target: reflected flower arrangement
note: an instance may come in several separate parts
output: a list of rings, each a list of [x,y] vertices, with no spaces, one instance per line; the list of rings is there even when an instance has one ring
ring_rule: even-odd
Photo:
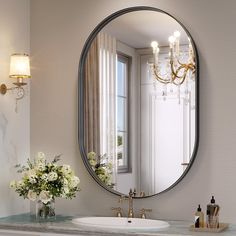
[[[99,156],[94,152],[92,151],[93,152],[89,152],[87,156],[90,164],[92,168],[101,181],[105,183],[108,186],[112,188],[113,188],[115,184],[112,181],[112,172],[113,166],[111,162],[109,162],[109,161],[106,154]]]

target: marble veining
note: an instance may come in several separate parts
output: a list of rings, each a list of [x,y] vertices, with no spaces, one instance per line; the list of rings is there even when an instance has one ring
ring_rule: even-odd
[[[57,216],[57,219],[52,221],[36,221],[34,217],[29,214],[22,214],[1,218],[0,219],[0,229],[15,230],[19,231],[38,232],[42,232],[59,233],[75,235],[91,235],[98,236],[102,235],[107,236],[121,235],[154,236],[168,236],[166,235],[175,236],[181,236],[179,235],[188,236],[193,235],[206,236],[210,236],[217,235],[212,233],[194,232],[189,231],[189,227],[192,222],[182,221],[167,221],[171,224],[169,228],[156,231],[137,231],[133,230],[127,231],[107,229],[106,230],[93,228],[82,227],[72,223],[71,220],[75,217],[69,216]],[[223,232],[219,233],[220,236],[231,236],[236,235],[236,225],[230,225],[229,229]]]
[[[4,140],[5,140],[6,132],[8,121],[6,117],[2,112],[0,115],[0,128],[2,139],[2,144]]]

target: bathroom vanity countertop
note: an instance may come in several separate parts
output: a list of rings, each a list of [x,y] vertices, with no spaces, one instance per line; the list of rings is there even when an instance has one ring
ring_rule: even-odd
[[[51,233],[60,234],[86,236],[84,235],[97,236],[102,236],[100,235],[109,236],[121,235],[152,236],[168,236],[166,235],[175,236],[179,236],[184,235],[188,236],[192,235],[207,236],[219,235],[220,236],[236,236],[236,225],[230,225],[227,230],[218,234],[218,233],[192,232],[188,230],[191,222],[183,221],[167,221],[170,223],[170,227],[161,230],[155,231],[126,231],[106,229],[107,230],[101,229],[82,227],[77,225],[72,222],[73,217],[69,216],[57,216],[57,219],[53,221],[46,221],[48,222],[40,221],[41,222],[36,221],[34,217],[30,216],[30,214],[22,214],[20,215],[15,215],[3,218],[0,218],[0,230],[23,231],[32,232]]]

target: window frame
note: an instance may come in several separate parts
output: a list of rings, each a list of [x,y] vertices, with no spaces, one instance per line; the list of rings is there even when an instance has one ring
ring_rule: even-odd
[[[118,95],[116,92],[116,100],[119,96],[121,98],[125,98],[126,99],[126,103],[125,116],[126,116],[125,121],[125,130],[123,131],[117,129],[116,131],[118,135],[118,133],[122,133],[125,135],[126,143],[126,148],[125,153],[127,160],[127,164],[122,166],[118,166],[117,164],[117,170],[118,174],[126,173],[130,173],[132,172],[130,148],[129,147],[130,140],[129,136],[130,130],[130,117],[129,113],[130,101],[130,84],[131,62],[131,58],[127,55],[118,51],[117,52],[117,64],[119,61],[125,64],[126,64],[127,71],[126,69],[126,75],[125,92],[126,96],[124,96]],[[116,82],[117,84],[117,80],[116,78]]]

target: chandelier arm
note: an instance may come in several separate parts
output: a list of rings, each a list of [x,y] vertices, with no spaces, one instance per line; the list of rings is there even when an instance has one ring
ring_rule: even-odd
[[[167,80],[162,78],[162,77],[158,75],[157,67],[154,63],[153,66],[153,75],[154,75],[156,80],[164,84],[167,84],[172,83],[176,85],[182,85],[186,79],[187,73],[190,69],[194,74],[196,68],[194,64],[192,63],[186,64],[182,63],[178,60],[177,60],[180,65],[175,71],[174,64],[173,60],[170,60],[171,70],[171,79]],[[184,71],[182,75],[179,75],[179,74],[182,69],[184,69]],[[180,81],[181,82],[176,82],[177,80],[178,78]]]
[[[173,82],[173,84],[179,86],[177,85],[182,85],[185,80],[184,78],[181,78],[181,80],[178,84],[175,79]]]
[[[178,58],[177,60],[178,64],[185,66],[186,65],[194,65],[191,63],[187,63],[189,64],[182,63]]]
[[[194,73],[196,69],[196,68],[195,64],[191,63],[189,64],[188,64],[190,68],[193,72]]]
[[[180,62],[180,60],[178,58],[177,61],[180,65],[186,65],[184,63]]]
[[[186,66],[193,71],[194,74],[196,67],[194,63],[189,63],[187,64],[181,63],[179,59],[177,59],[178,63],[182,66]]]
[[[187,74],[187,73],[189,69],[188,67],[185,67],[184,73],[182,77],[180,79],[182,80],[178,83],[174,82],[177,80],[175,80],[172,82],[176,85],[182,85],[184,82],[186,78]],[[177,70],[177,74],[178,72],[180,70]]]
[[[179,76],[178,74],[181,69],[185,68],[186,70],[186,65],[181,65],[177,68],[176,72],[173,64],[173,61],[169,62],[171,63],[171,69],[172,77],[172,81],[173,81],[177,78],[182,79],[183,77],[184,76]]]
[[[187,64],[180,64],[182,65],[178,67],[176,71],[174,71],[173,63],[172,62],[172,66],[171,68],[173,76],[172,74],[172,80],[175,80],[176,78],[183,79],[181,78],[186,77],[186,76],[185,72],[186,74],[188,70],[192,70],[193,73],[195,73],[195,65],[191,63]],[[181,76],[178,75],[180,70],[182,70],[184,67],[185,71],[183,75]]]
[[[167,84],[171,83],[173,81],[171,80],[166,80],[162,78],[159,76],[155,66],[153,68],[153,72],[156,80],[162,83]]]

